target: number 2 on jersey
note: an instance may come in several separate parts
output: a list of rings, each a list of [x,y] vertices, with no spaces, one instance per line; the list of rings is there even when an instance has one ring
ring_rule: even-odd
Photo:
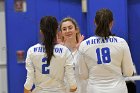
[[[46,64],[44,64],[42,66],[42,74],[49,74],[50,70],[46,68],[50,66],[48,65],[50,64],[45,63],[45,61],[46,63],[47,59],[45,56],[42,60],[43,64],[44,63]]]
[[[110,49],[107,47],[103,48],[100,48],[102,49],[98,48],[96,49],[97,59],[97,64],[108,63],[112,62],[111,61],[110,54]]]

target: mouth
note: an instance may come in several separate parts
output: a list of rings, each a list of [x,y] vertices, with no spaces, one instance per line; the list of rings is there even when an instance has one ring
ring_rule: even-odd
[[[73,35],[71,34],[67,34],[64,36],[70,37]]]

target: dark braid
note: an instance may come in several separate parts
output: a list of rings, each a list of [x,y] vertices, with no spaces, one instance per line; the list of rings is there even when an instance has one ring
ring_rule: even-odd
[[[42,18],[40,22],[40,29],[43,33],[44,37],[43,44],[44,42],[47,56],[47,64],[50,64],[50,61],[53,55],[53,51],[56,40],[56,36],[58,27],[58,23],[56,18],[51,16],[46,16]]]

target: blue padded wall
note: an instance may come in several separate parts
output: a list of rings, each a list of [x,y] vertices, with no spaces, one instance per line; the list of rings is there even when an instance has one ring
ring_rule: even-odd
[[[88,26],[87,24],[88,33],[88,37],[91,37],[89,36],[94,35],[95,27],[94,22],[94,18],[97,10],[101,9],[102,8],[106,8],[110,9],[113,13],[114,17],[114,24],[112,32],[118,36],[122,37],[127,40],[128,40],[128,28],[127,24],[128,26],[127,21],[127,0],[88,0],[88,9],[87,16],[87,20]]]
[[[122,37],[128,41],[132,54],[133,59],[137,69],[138,74],[140,74],[140,66],[139,62],[140,58],[138,57],[139,53],[135,50],[139,51],[139,45],[140,45],[138,41],[140,32],[138,32],[140,29],[139,24],[138,24],[140,20],[139,21],[140,12],[139,14],[138,10],[140,7],[140,1],[138,0],[118,0],[114,1],[106,0],[88,0],[88,12],[86,13],[82,13],[81,4],[81,0],[26,0],[27,4],[27,12],[15,12],[14,7],[14,0],[8,0],[5,2],[6,10],[6,26],[7,40],[7,44],[8,52],[7,50],[8,58],[8,89],[9,93],[23,93],[24,84],[26,77],[26,75],[25,64],[21,64],[17,63],[16,55],[16,51],[19,50],[24,50],[26,55],[26,53],[28,48],[38,42],[39,30],[39,26],[40,18],[43,16],[50,15],[54,16],[58,19],[59,23],[61,19],[68,16],[73,17],[77,22],[80,28],[81,33],[85,35],[85,38],[87,38],[94,34],[95,27],[94,23],[94,19],[96,11],[99,9],[104,8],[108,8],[112,10],[114,15],[114,20],[113,33],[114,33],[118,36]],[[139,82],[135,82],[137,83],[137,87],[140,86]],[[140,93],[140,90],[137,88],[137,93]]]
[[[27,0],[27,12],[15,12],[14,7],[14,0],[8,0],[5,2],[6,10],[6,27],[7,41],[7,45],[8,63],[8,90],[9,92],[7,93],[23,93],[23,85],[25,81],[26,75],[25,66],[26,65],[17,63],[16,51],[19,50],[24,50],[26,54],[26,52],[29,46],[30,46],[36,43],[37,39],[37,31],[35,11],[35,2],[30,1],[32,0]]]
[[[59,0],[36,0],[36,10],[35,8],[37,19],[37,24],[38,36],[39,34],[39,29],[40,21],[41,17],[46,16],[55,16],[58,20],[59,18]]]
[[[8,52],[7,50],[8,58],[8,82],[8,93],[23,93],[24,85],[26,77],[26,75],[25,64],[23,63],[21,64],[17,63],[16,51],[19,50],[23,50],[25,51],[25,55],[26,57],[26,53],[29,47],[39,42],[39,25],[41,17],[44,16],[49,15],[54,16],[60,21],[62,17],[70,16],[76,19],[76,20],[79,24],[79,26],[81,29],[82,27],[81,32],[85,34],[86,28],[83,23],[86,20],[85,15],[82,14],[81,9],[81,0],[38,0],[26,0],[27,6],[27,12],[15,12],[14,7],[14,0],[7,0],[5,4],[6,8],[6,26],[7,42],[7,46]],[[69,8],[68,12],[64,9],[68,9]]]
[[[84,34],[85,36],[86,39],[87,31],[87,27],[86,29],[87,20],[86,22],[87,18],[87,17],[85,13],[82,13],[82,9],[81,6],[82,8],[81,4],[81,0],[60,0],[60,14],[59,12],[60,16],[60,22],[61,20],[62,19],[69,16],[75,19],[77,22],[80,29],[81,34]]]
[[[139,52],[140,50],[140,41],[139,43],[140,37],[140,23],[139,25],[140,21],[140,11],[139,13],[140,5],[140,1],[138,0],[128,0],[128,22],[129,38],[129,43],[130,47],[133,60],[136,67],[137,73],[139,76],[140,74],[140,56],[139,58],[140,52]],[[137,87],[137,93],[140,93],[140,81],[136,81]]]

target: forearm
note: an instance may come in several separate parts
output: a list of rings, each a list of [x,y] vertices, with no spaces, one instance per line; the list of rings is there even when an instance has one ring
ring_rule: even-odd
[[[66,77],[70,86],[70,90],[68,91],[72,92],[75,92],[77,90],[77,86],[74,74],[73,68],[69,66],[66,67],[66,73],[65,71]]]
[[[88,69],[88,68],[84,59],[83,55],[81,55],[83,54],[79,55],[78,61],[79,69],[79,78],[82,79],[88,79],[89,78]]]

